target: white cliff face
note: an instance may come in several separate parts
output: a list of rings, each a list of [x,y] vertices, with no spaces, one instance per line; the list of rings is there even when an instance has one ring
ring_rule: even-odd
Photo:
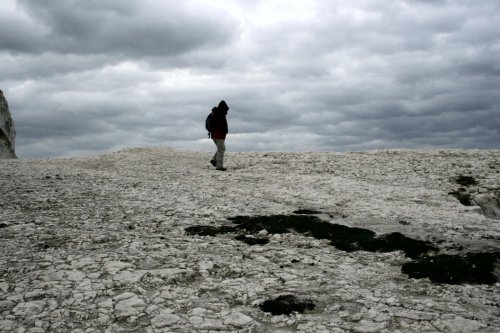
[[[15,133],[16,135],[14,124],[10,113],[9,108],[7,101],[4,96],[2,91],[0,91],[0,158],[16,158],[15,151]]]

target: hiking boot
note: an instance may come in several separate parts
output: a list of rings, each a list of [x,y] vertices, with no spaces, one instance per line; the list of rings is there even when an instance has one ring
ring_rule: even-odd
[[[212,160],[210,162],[215,168],[216,166],[216,161]]]
[[[216,168],[216,170],[221,171],[226,171],[227,169],[223,167],[219,168]]]

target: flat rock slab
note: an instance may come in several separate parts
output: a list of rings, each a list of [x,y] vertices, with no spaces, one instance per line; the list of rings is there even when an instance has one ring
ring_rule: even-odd
[[[498,264],[487,258],[467,256],[467,253],[494,253],[500,250],[500,224],[475,205],[480,202],[494,213],[500,182],[500,151],[403,150],[342,153],[228,153],[227,160],[231,173],[214,173],[207,165],[211,154],[160,148],[132,149],[91,157],[36,160],[1,159],[0,165],[0,331],[5,332],[295,332],[400,332],[487,333],[499,331],[500,283],[489,284],[498,272]],[[442,283],[427,272],[443,271],[449,258],[433,266],[429,258],[445,255],[466,256],[449,267]],[[484,267],[477,273],[490,280],[454,284],[459,272],[474,271],[474,267]],[[470,195],[472,206],[465,206],[447,193],[460,189]],[[426,273],[412,278],[401,269],[406,264],[420,264],[414,271]],[[458,184],[458,175],[474,177],[476,184]],[[276,313],[262,311],[265,303]]]

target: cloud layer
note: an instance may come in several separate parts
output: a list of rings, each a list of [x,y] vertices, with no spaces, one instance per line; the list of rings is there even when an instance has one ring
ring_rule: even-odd
[[[339,151],[382,148],[500,148],[500,25],[500,2],[493,0],[477,2],[461,0],[427,1],[423,0],[379,1],[368,0],[342,1],[231,1],[227,0],[167,2],[151,0],[145,1],[65,1],[7,0],[0,15],[0,87],[7,97],[17,128],[17,152],[20,157],[37,157],[91,154],[132,146],[164,145],[195,149],[213,149],[203,128],[204,117],[223,98],[230,104],[228,147],[230,151],[263,150]]]

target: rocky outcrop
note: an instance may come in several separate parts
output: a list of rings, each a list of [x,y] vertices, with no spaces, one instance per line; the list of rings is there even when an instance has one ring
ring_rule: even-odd
[[[0,89],[0,159],[11,158],[16,158],[15,149],[15,133],[16,135],[14,124],[10,113],[9,108],[7,101],[4,96],[2,91]]]
[[[491,191],[493,192],[478,194],[474,199],[478,206],[480,206],[482,210],[484,215],[490,218],[496,219],[500,219],[500,191]]]
[[[455,191],[449,192],[449,194],[457,198],[463,206],[479,206],[482,214],[489,218],[500,220],[500,191],[498,185],[488,184],[480,184],[471,176],[460,176],[455,179],[455,182],[463,186]],[[494,164],[490,165],[490,169],[495,169]]]

